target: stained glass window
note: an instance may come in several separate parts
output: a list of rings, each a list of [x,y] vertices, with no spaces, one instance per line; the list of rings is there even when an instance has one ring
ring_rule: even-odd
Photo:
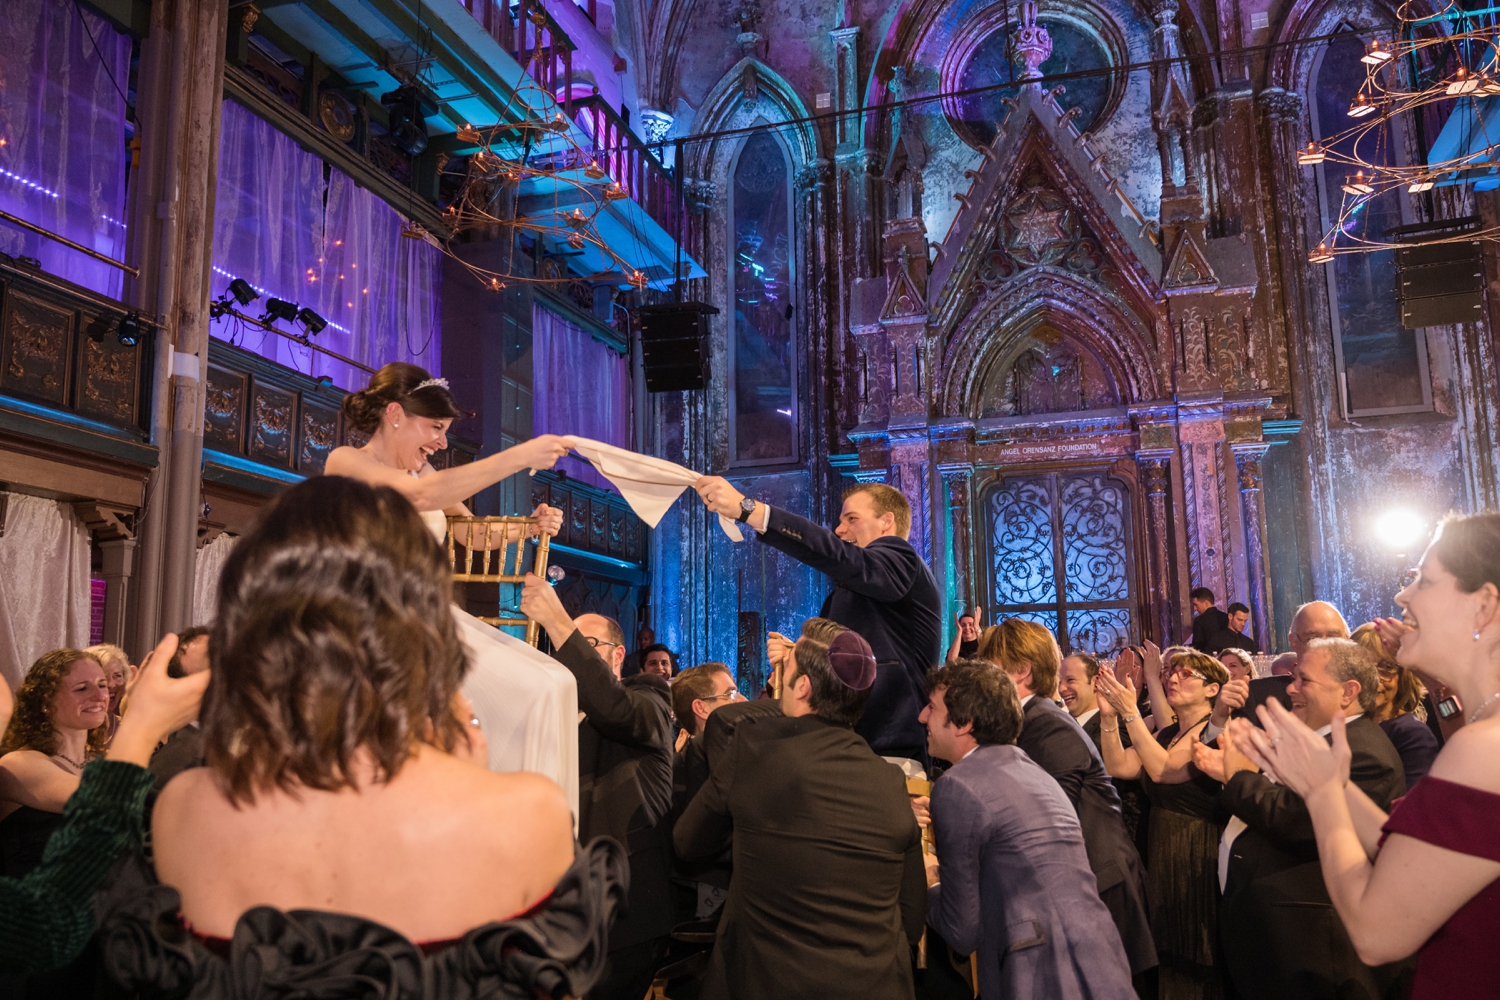
[[[734,165],[730,202],[734,251],[730,263],[730,282],[733,310],[730,345],[733,376],[731,386],[731,439],[735,464],[771,464],[797,461],[796,361],[792,264],[794,243],[791,209],[791,167],[782,142],[763,130],[748,137]]]
[[[1402,329],[1398,313],[1394,251],[1337,255],[1325,268],[1338,372],[1343,376],[1348,415],[1362,415],[1430,410],[1431,393],[1423,331]],[[1350,29],[1330,40],[1317,67],[1312,111],[1314,132],[1320,139],[1341,133],[1355,121],[1346,113],[1366,75],[1360,60],[1366,43]],[[1409,197],[1398,189],[1372,198],[1345,224],[1358,234],[1379,240],[1387,230],[1403,224],[1402,199]],[[1339,213],[1347,169],[1325,163],[1316,166],[1322,214],[1319,232],[1325,232]],[[1363,141],[1359,152],[1397,162],[1400,137],[1391,132],[1378,147]],[[1335,143],[1329,149],[1351,152]]]
[[[1029,475],[1001,480],[989,493],[985,509],[988,522],[992,595],[991,622],[1010,616],[1039,622],[1055,632],[1064,650],[1109,653],[1134,642],[1131,597],[1129,506],[1127,491],[1102,470]]]

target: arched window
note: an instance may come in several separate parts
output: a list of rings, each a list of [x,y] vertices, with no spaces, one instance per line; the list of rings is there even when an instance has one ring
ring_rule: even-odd
[[[730,381],[730,441],[734,465],[767,465],[797,462],[797,376],[794,296],[794,233],[791,190],[792,172],[787,150],[770,131],[756,131],[745,141],[731,167],[729,288],[732,311],[729,341]]]
[[[1325,264],[1337,372],[1347,417],[1424,411],[1433,408],[1424,331],[1402,329],[1398,309],[1394,250],[1342,255]],[[1314,68],[1311,113],[1314,136],[1320,140],[1337,135],[1356,121],[1346,114],[1364,79],[1365,41],[1346,25],[1323,49]],[[1407,221],[1408,194],[1396,189],[1369,200],[1346,224],[1375,239]],[[1322,218],[1319,233],[1325,233],[1339,215],[1347,168],[1325,162],[1315,167]],[[1393,164],[1402,158],[1401,135],[1393,128],[1377,150]],[[1361,143],[1361,155],[1373,155],[1378,148]]]

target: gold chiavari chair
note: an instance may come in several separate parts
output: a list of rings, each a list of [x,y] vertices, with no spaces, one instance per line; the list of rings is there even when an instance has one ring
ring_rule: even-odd
[[[528,571],[543,579],[548,579],[549,536],[537,533],[535,554],[531,567],[523,568],[526,545],[539,522],[539,518],[524,516],[449,516],[445,547],[455,583],[522,584]],[[494,626],[525,626],[527,642],[533,646],[538,645],[539,625],[518,612],[512,615],[480,616],[482,621]]]

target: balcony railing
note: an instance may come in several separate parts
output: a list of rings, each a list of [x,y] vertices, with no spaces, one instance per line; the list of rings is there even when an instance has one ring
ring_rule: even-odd
[[[669,236],[676,239],[679,209],[672,177],[656,156],[634,133],[617,113],[603,100],[595,96],[574,100],[572,118],[591,138],[595,163],[656,221]]]
[[[520,0],[516,3],[505,0],[459,0],[485,29],[548,94],[565,98],[570,94],[572,82],[572,62],[575,45],[562,30],[539,0]]]

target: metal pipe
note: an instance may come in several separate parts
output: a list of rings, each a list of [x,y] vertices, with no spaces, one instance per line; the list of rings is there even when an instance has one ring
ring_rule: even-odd
[[[96,251],[0,209],[0,219],[55,241],[104,263],[129,273],[133,277],[139,277],[138,269]]]
[[[286,332],[267,322],[242,313],[220,302],[215,302],[210,305],[210,318],[217,318],[226,315],[230,315],[268,332],[276,334],[317,352],[324,354],[351,366],[358,368],[372,375],[378,373],[375,369],[348,357],[315,344],[306,336]]]

